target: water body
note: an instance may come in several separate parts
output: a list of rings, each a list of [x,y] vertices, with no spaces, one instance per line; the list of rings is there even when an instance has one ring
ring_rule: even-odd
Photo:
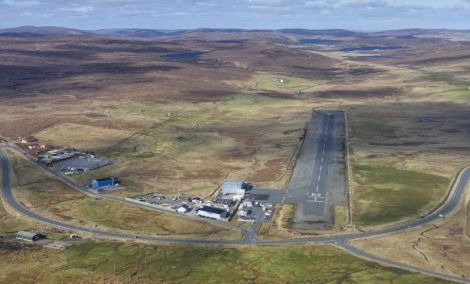
[[[365,46],[361,47],[350,47],[339,49],[338,51],[346,52],[363,51],[368,51],[387,50],[394,50],[401,49],[404,47],[402,46]]]
[[[177,61],[192,60],[197,59],[205,52],[196,51],[194,52],[190,52],[176,53],[164,55],[160,56],[164,59],[172,61]]]
[[[336,40],[320,39],[300,39],[299,43],[302,44],[308,45],[309,44],[323,44],[332,45],[337,43],[340,42]]]
[[[343,57],[351,58],[355,58],[359,59],[364,58],[383,58],[387,59],[388,57],[388,59],[395,58],[399,58],[398,56],[388,55],[368,55],[366,56],[345,56]]]

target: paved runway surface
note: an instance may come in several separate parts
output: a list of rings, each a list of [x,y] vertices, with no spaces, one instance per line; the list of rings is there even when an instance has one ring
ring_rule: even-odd
[[[308,228],[312,228],[312,223],[324,223],[331,224],[333,221],[333,208],[335,204],[345,202],[345,198],[346,192],[344,178],[344,171],[340,170],[345,167],[337,162],[337,157],[344,157],[344,147],[338,146],[338,140],[344,139],[344,130],[340,127],[336,127],[344,121],[344,116],[342,112],[314,112],[311,119],[289,186],[285,203],[298,203],[295,220],[295,229]]]

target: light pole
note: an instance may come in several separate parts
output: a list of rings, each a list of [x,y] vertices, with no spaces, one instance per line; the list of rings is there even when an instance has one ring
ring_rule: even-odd
[[[154,181],[154,193],[156,196],[157,192],[157,182],[158,178],[159,177],[155,176]]]
[[[180,200],[180,192],[181,182],[181,178],[179,175],[179,178],[177,190],[177,200]]]

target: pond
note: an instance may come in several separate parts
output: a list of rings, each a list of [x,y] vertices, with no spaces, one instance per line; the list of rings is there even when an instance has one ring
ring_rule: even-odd
[[[191,60],[198,59],[204,52],[199,51],[195,51],[193,52],[173,53],[172,54],[162,55],[161,57],[167,60],[176,61],[187,60]]]
[[[301,44],[307,44],[305,45],[312,44],[323,44],[332,45],[337,43],[340,42],[336,40],[322,39],[300,39],[299,42]]]
[[[395,50],[403,48],[402,46],[364,46],[362,47],[348,47],[337,50],[340,51],[345,52],[362,51],[367,51],[386,50]]]

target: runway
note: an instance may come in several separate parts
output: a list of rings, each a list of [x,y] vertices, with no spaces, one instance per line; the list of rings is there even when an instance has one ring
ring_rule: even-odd
[[[312,222],[315,224],[331,224],[333,221],[333,209],[335,204],[345,204],[346,200],[346,194],[344,170],[344,158],[343,160],[345,147],[340,147],[341,143],[341,139],[344,139],[344,131],[339,126],[344,124],[344,116],[339,112],[314,112],[311,119],[288,189],[285,203],[293,203],[297,204],[297,208],[295,220],[296,225],[296,229],[303,229],[313,228]]]

